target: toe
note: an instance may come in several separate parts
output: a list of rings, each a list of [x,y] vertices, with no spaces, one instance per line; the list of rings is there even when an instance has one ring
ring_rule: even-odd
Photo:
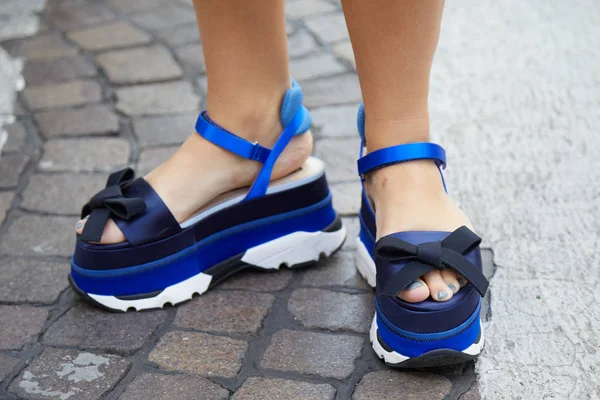
[[[399,298],[405,301],[414,303],[423,301],[429,297],[430,293],[428,287],[423,280],[417,279],[410,284],[406,289],[401,291],[398,295]]]
[[[455,271],[451,269],[445,269],[441,271],[441,274],[442,278],[446,284],[449,288],[454,294],[457,293],[460,288],[460,285],[457,279],[457,276]]]
[[[103,232],[101,239],[100,244],[111,244],[120,243],[126,241],[126,238],[113,220],[109,220],[106,225]],[[83,219],[76,223],[75,227],[77,234],[81,234],[88,219]]]
[[[457,273],[456,272],[456,277],[457,281],[459,284],[461,288],[467,284],[467,280],[461,274]]]
[[[435,270],[429,272],[423,276],[424,282],[428,285],[431,296],[433,300],[442,302],[450,300],[452,298],[453,292],[448,286],[442,277],[440,270]]]

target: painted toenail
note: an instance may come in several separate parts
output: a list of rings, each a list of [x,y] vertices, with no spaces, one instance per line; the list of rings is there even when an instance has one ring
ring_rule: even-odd
[[[453,292],[456,291],[456,286],[453,284],[449,284],[448,286]]]
[[[407,288],[407,290],[412,290],[422,286],[424,285],[421,282],[417,281],[413,281]]]
[[[457,280],[459,284],[460,285],[462,286],[465,282],[465,280],[461,278],[457,278]]]
[[[83,221],[79,221],[75,224],[75,228],[78,229],[79,229],[83,226],[84,222]]]
[[[440,300],[445,298],[448,297],[448,293],[444,290],[442,290],[438,293],[437,298]]]

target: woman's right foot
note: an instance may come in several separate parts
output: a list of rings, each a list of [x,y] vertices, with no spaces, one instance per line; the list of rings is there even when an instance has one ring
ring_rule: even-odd
[[[255,161],[245,159],[216,146],[194,132],[171,158],[148,174],[145,179],[159,195],[178,222],[183,222],[219,195],[233,190],[251,185],[263,165]],[[240,112],[228,116],[221,113],[216,121],[230,131],[249,137],[256,138],[264,147],[271,147],[275,142],[282,129],[278,110],[279,105],[270,107],[277,113],[265,113],[247,112],[253,118],[243,118]],[[279,179],[299,169],[312,153],[313,141],[310,131],[293,137],[275,164],[271,180]],[[105,227],[100,243],[105,244],[120,243],[126,240],[120,228],[110,219]],[[82,234],[86,219],[76,223],[76,233]]]

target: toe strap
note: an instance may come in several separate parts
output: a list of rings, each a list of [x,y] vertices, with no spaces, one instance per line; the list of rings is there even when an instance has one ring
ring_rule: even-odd
[[[89,217],[79,239],[89,242],[100,242],[107,220],[112,218],[125,236],[131,245],[136,246],[167,237],[181,231],[180,225],[159,196],[143,178],[136,178],[133,169],[127,168],[110,175],[105,188],[92,197],[88,203],[83,206],[81,218]]]
[[[376,258],[393,263],[406,263],[385,285],[381,294],[395,297],[413,281],[427,272],[436,269],[452,268],[465,277],[483,297],[486,293],[489,283],[479,268],[464,256],[479,246],[481,239],[468,228],[463,226],[450,234],[444,240],[433,242],[427,242],[416,245],[393,236],[385,236],[377,242],[374,251]]]

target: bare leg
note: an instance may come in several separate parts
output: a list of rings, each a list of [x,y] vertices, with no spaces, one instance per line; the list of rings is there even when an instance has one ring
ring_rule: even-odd
[[[404,143],[429,141],[428,91],[431,66],[438,40],[444,0],[342,0],[343,6],[354,51],[365,107],[367,146],[369,151]],[[423,230],[451,231],[470,222],[445,193],[437,167],[432,161],[417,161],[400,164],[373,172],[367,179],[367,190],[374,203],[379,237],[398,231]],[[422,301],[430,295],[434,300],[447,301],[460,287],[455,273],[450,270],[430,272],[422,277],[423,281],[413,285],[415,289],[403,291],[399,296],[408,301]]]
[[[283,0],[265,2],[260,0],[194,0],[197,18],[202,40],[208,79],[207,110],[211,118],[225,128],[251,141],[257,141],[266,146],[272,146],[282,130],[279,113],[283,95],[290,86],[284,7]],[[260,167],[258,163],[240,158],[221,149],[193,133],[172,158],[145,177],[161,197],[178,221],[184,221],[203,205],[224,192],[251,184]],[[312,151],[312,137],[308,133],[294,138],[277,162],[273,172],[272,180],[284,176],[300,167]],[[126,240],[114,222],[109,221],[102,237],[102,243],[116,243]],[[77,230],[82,231],[83,222],[79,222]]]

